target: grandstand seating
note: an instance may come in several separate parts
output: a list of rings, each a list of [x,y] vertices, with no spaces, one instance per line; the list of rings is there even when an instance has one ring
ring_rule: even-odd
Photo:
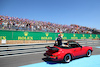
[[[93,28],[86,27],[84,26],[80,26],[75,24],[67,25],[57,24],[49,22],[38,21],[26,19],[19,18],[15,17],[3,16],[0,15],[0,29],[5,30],[13,30],[28,31],[36,31],[49,32],[53,32],[57,33],[61,32],[66,33],[80,33],[81,35],[81,33],[96,34],[100,34],[100,30],[98,31],[97,29]]]

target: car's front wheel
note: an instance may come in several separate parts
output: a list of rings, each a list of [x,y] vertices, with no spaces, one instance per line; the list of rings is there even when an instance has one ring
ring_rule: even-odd
[[[64,62],[69,63],[71,60],[72,59],[70,54],[66,54],[64,58]]]
[[[86,56],[89,57],[92,55],[92,51],[90,50],[88,50]]]

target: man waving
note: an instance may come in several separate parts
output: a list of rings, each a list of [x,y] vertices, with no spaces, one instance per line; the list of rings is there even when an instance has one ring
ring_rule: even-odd
[[[57,40],[58,46],[62,45],[62,39],[61,34],[58,34],[58,36],[55,40],[55,45]]]

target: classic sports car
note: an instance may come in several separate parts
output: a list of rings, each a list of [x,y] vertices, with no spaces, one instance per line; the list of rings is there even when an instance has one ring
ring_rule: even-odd
[[[73,59],[84,56],[90,57],[92,53],[93,50],[92,47],[88,46],[81,46],[78,42],[72,41],[67,41],[69,42],[65,43],[64,42],[65,46],[59,46],[55,45],[52,47],[48,46],[45,48],[49,49],[45,52],[47,53],[44,53],[44,56],[46,56],[46,58],[51,59],[53,61],[63,61],[67,63],[68,63]]]

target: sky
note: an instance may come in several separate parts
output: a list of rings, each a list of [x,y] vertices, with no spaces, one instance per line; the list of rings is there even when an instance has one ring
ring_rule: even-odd
[[[82,26],[90,27],[93,28],[100,29],[100,0],[0,0],[0,15],[15,17],[28,19],[32,20],[43,21],[54,23],[65,25],[66,23],[66,25],[75,24]]]

